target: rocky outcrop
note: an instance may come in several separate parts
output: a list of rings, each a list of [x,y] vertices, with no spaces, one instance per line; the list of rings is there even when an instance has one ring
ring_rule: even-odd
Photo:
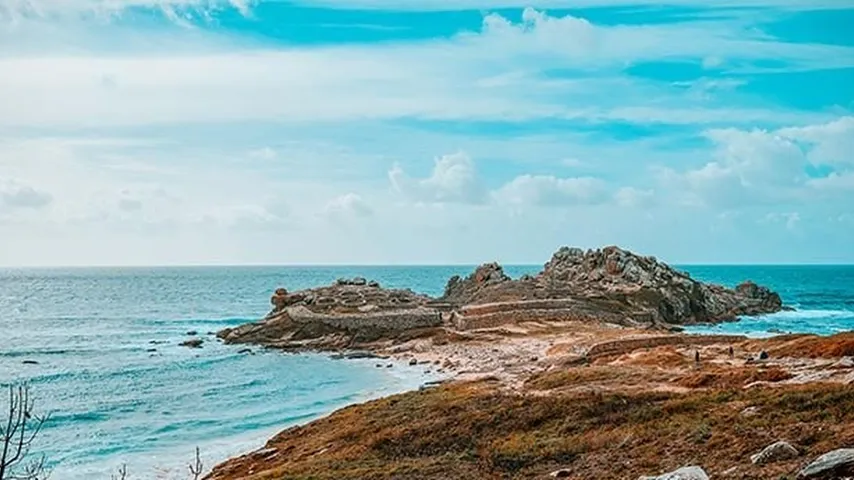
[[[756,454],[751,456],[751,463],[759,465],[788,460],[795,458],[800,454],[797,449],[787,442],[783,441],[778,441],[764,448],[763,450]]]
[[[616,323],[666,325],[721,322],[735,320],[739,316],[777,312],[783,308],[779,295],[751,282],[746,282],[733,289],[702,283],[652,257],[637,255],[614,246],[601,249],[584,251],[577,248],[562,248],[555,253],[539,274],[515,280],[508,279],[498,264],[484,264],[465,280],[455,277],[448,283],[443,300],[460,306],[462,317],[460,324],[495,324],[494,318],[470,318],[501,312],[504,320],[514,316],[521,320],[530,320],[534,317],[560,319],[573,319],[595,317]],[[476,306],[488,305],[495,312],[485,313]]]
[[[538,275],[528,275],[512,280],[498,263],[483,264],[467,277],[454,276],[448,282],[442,297],[435,299],[406,290],[386,289],[364,278],[340,279],[328,286],[294,292],[280,287],[271,298],[273,309],[264,321],[221,332],[219,336],[229,343],[260,343],[285,348],[294,347],[317,348],[353,346],[378,340],[407,338],[406,333],[440,326],[458,330],[484,329],[525,322],[596,321],[622,325],[674,329],[675,325],[734,320],[739,316],[774,312],[783,308],[780,296],[766,288],[747,281],[734,289],[701,283],[652,257],[637,255],[614,246],[588,251],[564,247],[557,251]]]
[[[497,263],[488,263],[480,266],[470,275],[464,279],[457,275],[451,277],[447,283],[442,300],[460,305],[464,305],[472,302],[484,289],[501,285],[512,281],[512,279],[505,274],[502,266]]]
[[[831,480],[842,479],[846,477],[854,477],[854,448],[834,450],[819,457],[800,471],[797,478],[807,480]]]
[[[263,321],[221,331],[217,335],[228,343],[255,343],[285,348],[333,349],[351,347],[384,339],[389,339],[421,329],[439,326],[442,321],[440,312],[428,306],[431,298],[406,290],[380,288],[378,283],[358,277],[354,279],[339,279],[332,285],[290,293],[284,288],[278,288],[270,300],[274,308]]]

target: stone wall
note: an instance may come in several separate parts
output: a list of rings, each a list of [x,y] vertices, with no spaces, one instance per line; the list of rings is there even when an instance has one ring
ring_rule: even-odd
[[[379,329],[390,331],[401,331],[419,328],[437,327],[442,324],[441,312],[424,308],[406,309],[368,313],[335,314],[331,315],[315,313],[304,307],[300,306],[287,309],[287,314],[293,322],[302,323],[318,322],[338,329],[353,330],[362,328]]]
[[[452,316],[451,322],[454,328],[461,330],[468,330],[494,328],[503,325],[540,321],[588,321],[595,320],[616,323],[625,323],[626,318],[616,315],[598,312],[593,313],[571,308],[559,308],[537,309],[528,308],[506,311],[497,311],[480,315],[474,315],[456,314]]]
[[[464,306],[459,310],[463,315],[470,316],[485,315],[510,312],[521,310],[536,310],[565,309],[577,306],[578,302],[573,299],[544,299],[540,300],[529,300],[509,302],[503,302]]]
[[[719,343],[734,343],[747,340],[747,337],[730,335],[672,335],[668,336],[647,337],[618,340],[600,343],[592,346],[587,353],[587,357],[595,357],[607,355],[616,355],[628,353],[639,349],[652,348],[669,345],[703,345]]]

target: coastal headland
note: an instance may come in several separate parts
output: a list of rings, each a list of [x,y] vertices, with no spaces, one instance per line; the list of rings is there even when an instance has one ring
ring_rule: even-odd
[[[854,332],[832,336],[786,335],[765,339],[680,333],[684,325],[737,321],[738,317],[773,313],[787,308],[778,294],[748,280],[734,288],[702,283],[652,257],[637,255],[615,246],[594,250],[560,248],[538,274],[511,280],[497,263],[482,265],[466,278],[451,277],[441,298],[431,298],[408,290],[388,289],[364,278],[342,279],[329,286],[294,292],[279,288],[270,300],[274,308],[264,320],[218,333],[225,343],[258,345],[288,351],[324,351],[343,356],[372,356],[395,359],[406,368],[442,373],[447,381],[420,390],[342,409],[327,417],[280,433],[261,449],[215,467],[208,480],[265,479],[427,479],[510,478],[636,479],[640,478],[835,479],[854,475]]]

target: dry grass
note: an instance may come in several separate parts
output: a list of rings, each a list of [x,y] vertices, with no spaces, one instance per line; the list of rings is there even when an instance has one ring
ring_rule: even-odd
[[[747,368],[740,368],[720,369],[709,371],[701,371],[692,373],[679,378],[675,383],[681,386],[691,388],[739,388],[757,382],[777,382],[793,378],[792,374],[778,367],[765,368],[767,369]]]
[[[772,346],[768,350],[773,355],[781,357],[822,358],[837,358],[847,356],[854,356],[854,332],[849,332],[828,337],[806,336],[780,337],[769,342]]]
[[[699,390],[691,393],[578,394],[534,396],[500,393],[484,383],[475,383],[409,393],[341,410],[328,418],[284,432],[267,444],[281,452],[272,460],[241,458],[217,469],[212,479],[433,479],[478,478],[536,478],[558,468],[569,468],[576,479],[627,478],[674,469],[685,464],[701,464],[714,476],[736,465],[740,472],[727,478],[785,478],[808,458],[845,445],[854,445],[854,388],[826,385],[777,388]],[[781,437],[794,443],[806,453],[802,459],[763,467],[751,466],[748,456]],[[586,368],[592,373],[563,379],[582,382],[607,372]],[[739,413],[744,406],[758,406],[760,414],[746,419]],[[531,381],[540,387],[555,385],[556,377]]]
[[[705,363],[695,367],[691,359],[671,346],[633,351],[587,364],[574,356],[555,363],[552,371],[532,375],[524,382],[521,393],[502,388],[498,380],[461,383],[399,395],[343,409],[328,417],[278,434],[267,444],[268,450],[236,459],[217,467],[208,480],[339,479],[392,480],[517,479],[544,478],[559,467],[570,470],[573,480],[635,479],[640,475],[657,474],[690,464],[702,465],[712,478],[793,480],[795,472],[816,456],[837,448],[854,447],[854,385],[819,383],[804,385],[780,384],[792,375],[779,365],[730,363],[725,344],[704,349]],[[748,351],[768,350],[774,358],[783,356],[821,358],[852,354],[854,333],[825,338],[803,336],[743,343]],[[781,438],[792,443],[802,452],[798,459],[762,466],[751,465],[749,456]],[[746,407],[757,407],[751,417],[741,414]]]

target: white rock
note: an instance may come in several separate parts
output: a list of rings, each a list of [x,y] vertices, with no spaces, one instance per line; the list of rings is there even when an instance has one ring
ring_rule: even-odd
[[[643,476],[638,479],[640,480],[709,480],[709,477],[701,467],[697,466],[689,466],[658,476]]]
[[[758,465],[763,464],[787,460],[798,457],[799,453],[792,445],[784,441],[778,441],[766,447],[760,452],[751,456],[751,462]]]

